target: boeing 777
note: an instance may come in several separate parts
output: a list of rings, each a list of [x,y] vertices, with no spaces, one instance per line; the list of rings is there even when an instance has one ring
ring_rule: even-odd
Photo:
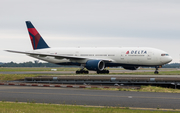
[[[32,57],[45,61],[56,64],[63,65],[71,65],[80,66],[81,68],[82,69],[76,71],[76,74],[87,73],[88,75],[88,70],[97,71],[98,74],[103,73],[109,74],[109,70],[106,70],[106,67],[116,67],[120,66],[124,68],[124,69],[133,70],[137,70],[140,66],[147,67],[155,67],[155,74],[158,74],[158,68],[165,64],[166,64],[172,61],[172,57],[166,52],[165,51],[153,48],[145,47],[82,47],[70,47],[50,48],[48,45],[43,39],[36,29],[35,28],[30,21],[26,21],[26,23],[28,30],[33,49],[32,51],[21,51],[7,50],[5,51],[11,52],[25,54],[31,57]],[[87,70],[85,70],[86,67]]]

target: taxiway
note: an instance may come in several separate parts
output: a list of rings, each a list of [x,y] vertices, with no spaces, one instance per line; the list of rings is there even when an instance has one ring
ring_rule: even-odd
[[[180,95],[175,93],[162,93],[142,92],[136,92],[116,91],[92,90],[84,89],[64,88],[55,88],[41,87],[11,86],[0,86],[0,101],[9,101],[28,102],[45,103],[64,104],[83,105],[104,106],[111,106],[128,107],[149,108],[157,108],[176,109],[180,109]]]

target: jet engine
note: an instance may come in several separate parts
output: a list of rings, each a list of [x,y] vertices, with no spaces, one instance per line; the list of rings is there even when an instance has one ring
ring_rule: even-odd
[[[104,70],[105,66],[105,62],[101,60],[88,60],[86,63],[86,68],[89,70],[97,71],[101,71]]]
[[[140,68],[137,66],[123,66],[124,69],[131,70],[136,70]]]

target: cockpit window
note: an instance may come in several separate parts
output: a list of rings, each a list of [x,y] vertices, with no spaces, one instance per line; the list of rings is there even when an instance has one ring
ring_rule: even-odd
[[[169,56],[169,54],[161,54],[161,56]]]

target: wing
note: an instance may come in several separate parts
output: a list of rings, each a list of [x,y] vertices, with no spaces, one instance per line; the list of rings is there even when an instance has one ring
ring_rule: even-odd
[[[74,59],[79,60],[77,59],[81,60],[85,59],[90,60],[103,60],[105,62],[112,62],[113,60],[112,59],[108,59],[96,58],[80,57],[81,56],[71,56],[61,55],[49,53],[42,53],[28,52],[19,51],[9,50],[4,50],[8,52],[19,53],[29,55],[38,55],[44,57],[49,56],[57,58],[55,59],[62,58],[70,59]]]

